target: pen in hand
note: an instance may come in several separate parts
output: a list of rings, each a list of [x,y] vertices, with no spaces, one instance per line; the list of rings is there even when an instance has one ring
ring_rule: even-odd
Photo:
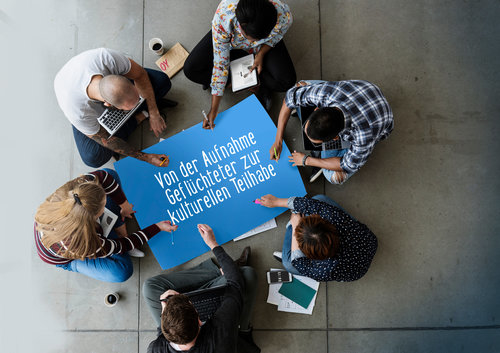
[[[213,127],[209,120],[205,111],[203,110],[202,109],[202,113],[203,115],[205,120],[207,120],[212,131],[213,131]]]
[[[249,75],[251,74],[252,70],[252,66],[248,66],[247,69],[249,70],[245,75],[244,73],[243,78],[245,78]]]

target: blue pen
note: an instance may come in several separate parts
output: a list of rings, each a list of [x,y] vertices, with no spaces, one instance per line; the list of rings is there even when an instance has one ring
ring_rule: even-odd
[[[174,239],[173,235],[174,231],[171,231],[171,242],[173,246],[174,244]]]

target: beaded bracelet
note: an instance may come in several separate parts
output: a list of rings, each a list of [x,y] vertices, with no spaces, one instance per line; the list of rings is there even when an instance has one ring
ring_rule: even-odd
[[[308,155],[304,155],[304,156],[302,160],[302,166],[306,166],[306,165],[305,163],[308,157],[312,157],[311,156],[309,153]]]

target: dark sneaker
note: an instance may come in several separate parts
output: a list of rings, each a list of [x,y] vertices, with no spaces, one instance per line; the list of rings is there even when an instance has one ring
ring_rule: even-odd
[[[251,249],[248,245],[247,247],[245,247],[240,256],[236,261],[235,259],[235,264],[241,267],[241,266],[245,266],[248,264],[248,260],[251,253]]]

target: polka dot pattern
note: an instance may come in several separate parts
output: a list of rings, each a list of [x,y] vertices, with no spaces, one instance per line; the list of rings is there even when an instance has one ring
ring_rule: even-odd
[[[292,261],[292,265],[298,270],[300,274],[314,279],[318,281],[334,281],[343,282],[354,281],[360,278],[367,272],[376,251],[378,245],[376,236],[369,230],[367,226],[359,222],[339,208],[318,200],[301,197],[296,197],[293,201],[293,211],[307,215],[318,215],[335,226],[339,232],[340,238],[340,248],[335,257],[322,260],[313,260],[306,257],[298,258]]]

